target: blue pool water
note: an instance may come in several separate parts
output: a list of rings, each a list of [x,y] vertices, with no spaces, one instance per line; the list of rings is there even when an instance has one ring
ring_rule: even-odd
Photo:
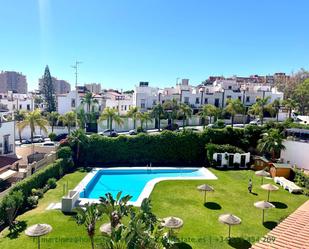
[[[155,178],[164,177],[194,177],[203,176],[203,173],[196,169],[151,169],[151,171],[144,169],[138,169],[118,170],[107,169],[103,170],[99,170],[90,181],[87,185],[83,192],[81,192],[80,197],[85,198],[97,199],[103,196],[109,192],[115,197],[120,190],[124,196],[128,194],[132,196],[131,201],[136,201],[147,183],[149,181]]]

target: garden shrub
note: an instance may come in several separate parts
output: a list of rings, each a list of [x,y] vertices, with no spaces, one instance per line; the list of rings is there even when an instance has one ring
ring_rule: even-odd
[[[305,173],[298,169],[295,169],[293,170],[295,175],[294,177],[294,181],[298,186],[306,188],[308,191],[309,189],[309,176],[305,174]]]
[[[68,161],[72,158],[72,149],[68,146],[64,146],[60,148],[59,148],[57,152],[57,157],[65,160]]]
[[[43,197],[44,193],[43,189],[32,189],[31,193],[33,197],[34,196],[37,196],[39,199]]]
[[[49,137],[51,141],[55,141],[55,140],[57,136],[55,133],[51,132],[48,136]]]
[[[54,178],[50,178],[49,180],[48,178],[47,184],[50,189],[52,189],[56,188],[57,184],[57,180]]]
[[[30,206],[28,207],[33,208],[37,206],[38,202],[38,198],[35,196],[29,196],[27,199],[27,206]]]

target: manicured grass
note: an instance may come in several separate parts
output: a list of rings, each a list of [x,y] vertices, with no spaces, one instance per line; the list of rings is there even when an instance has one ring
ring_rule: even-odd
[[[267,192],[260,188],[260,178],[255,177],[253,171],[224,171],[212,170],[219,180],[210,180],[205,182],[215,187],[215,191],[207,195],[208,206],[203,206],[203,195],[197,191],[196,187],[206,181],[166,181],[159,183],[155,188],[151,196],[154,212],[158,217],[175,216],[184,219],[184,226],[179,233],[179,237],[193,248],[201,249],[205,248],[247,248],[270,230],[261,224],[262,211],[257,209],[252,205],[255,201],[267,199]],[[56,189],[48,191],[40,202],[38,207],[20,216],[18,220],[25,222],[27,226],[38,223],[47,223],[53,226],[53,231],[47,236],[43,236],[50,241],[42,241],[42,249],[53,248],[62,248],[75,249],[90,248],[90,244],[83,226],[77,226],[72,216],[66,215],[57,210],[45,211],[46,207],[52,202],[59,202],[63,193],[63,184],[68,182],[69,188],[73,188],[87,174],[82,172],[77,172],[65,176],[59,181]],[[277,222],[292,212],[308,198],[302,195],[293,195],[281,189],[270,194],[271,201],[276,201],[280,208],[266,211],[265,221]],[[0,249],[14,248],[31,249],[36,247],[35,241],[25,236],[23,232],[15,239],[7,237],[9,231],[5,230],[0,241]],[[232,227],[231,237],[243,239],[233,240],[230,246],[225,240],[228,232],[228,227],[218,222],[218,215],[230,212],[242,218],[242,224]],[[249,178],[253,178],[253,191],[258,195],[248,194],[247,187]],[[102,238],[97,231],[97,239],[98,245]],[[106,217],[98,223],[97,228],[106,221]]]

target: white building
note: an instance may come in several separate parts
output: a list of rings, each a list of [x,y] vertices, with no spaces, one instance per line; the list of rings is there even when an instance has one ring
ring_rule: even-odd
[[[131,94],[122,94],[117,92],[109,91],[107,92],[105,92],[103,96],[104,96],[105,102],[106,100],[105,106],[110,108],[117,109],[119,114],[124,116],[133,105],[133,98]]]
[[[1,106],[10,112],[13,112],[17,110],[32,111],[35,109],[35,99],[33,95],[31,94],[20,94],[9,92],[7,93],[0,93],[0,102]]]
[[[15,155],[15,121],[6,121],[6,120],[3,115],[3,114],[0,113],[0,156],[10,156]]]
[[[240,168],[246,168],[248,163],[250,162],[250,152],[241,154],[237,153],[230,153],[224,152],[226,153],[214,153],[213,156],[213,160],[217,162],[218,168],[221,168],[225,167],[230,168],[234,168],[236,164]]]

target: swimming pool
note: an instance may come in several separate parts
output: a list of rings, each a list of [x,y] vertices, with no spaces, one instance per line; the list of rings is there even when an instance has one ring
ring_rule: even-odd
[[[171,168],[155,167],[150,168],[117,168],[95,169],[90,172],[76,188],[80,190],[80,199],[88,199],[95,200],[109,192],[115,197],[120,190],[124,196],[128,194],[132,196],[130,204],[137,206],[139,206],[144,198],[148,197],[156,183],[163,180],[179,180],[210,179],[218,179],[210,171],[205,168],[179,168],[175,167]]]

